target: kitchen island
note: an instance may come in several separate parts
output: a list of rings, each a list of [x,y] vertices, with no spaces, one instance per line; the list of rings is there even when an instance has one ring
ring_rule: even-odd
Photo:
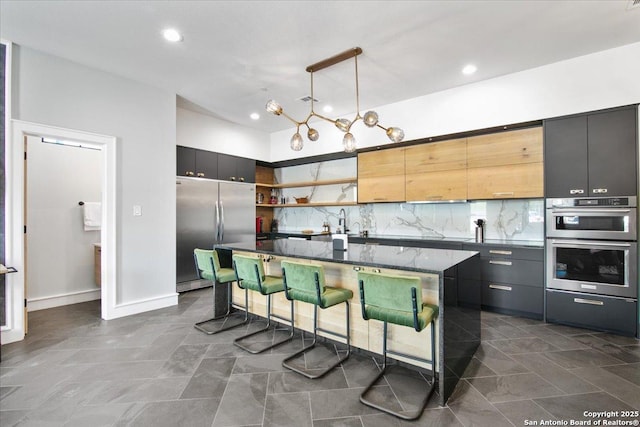
[[[266,274],[281,275],[280,262],[285,259],[306,260],[310,263],[324,265],[327,285],[351,289],[353,293],[351,316],[351,346],[380,355],[382,348],[382,322],[362,320],[357,281],[357,271],[364,271],[417,276],[421,278],[424,302],[440,306],[436,325],[436,373],[438,380],[438,397],[440,405],[444,405],[473,356],[480,342],[481,270],[479,252],[469,251],[358,244],[349,243],[347,251],[335,251],[331,242],[289,240],[281,239],[247,243],[215,245],[219,251],[246,254],[258,254],[264,261]],[[389,349],[425,358],[430,354],[430,342],[428,329],[419,333],[411,328],[389,325]],[[329,308],[320,312],[319,327],[339,331],[344,327],[344,308]],[[295,327],[312,332],[313,307],[309,304],[296,303]],[[264,297],[254,292],[249,292],[249,312],[263,317],[266,309]],[[280,292],[273,297],[273,311],[286,318],[289,313],[289,303]],[[422,364],[410,358],[397,357],[401,362],[427,369],[431,368],[430,364]],[[235,289],[233,298],[235,302],[242,304],[244,300],[243,294]]]

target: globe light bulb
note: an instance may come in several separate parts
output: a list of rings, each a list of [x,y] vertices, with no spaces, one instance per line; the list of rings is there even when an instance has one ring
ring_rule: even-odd
[[[311,127],[308,131],[307,136],[310,141],[317,141],[319,138],[319,133],[316,129],[312,128]]]
[[[293,151],[300,151],[303,147],[303,140],[300,134],[301,133],[296,132],[292,137],[290,141],[290,146]]]
[[[356,141],[353,135],[349,132],[350,133],[346,133],[343,139],[343,143],[344,151],[350,153],[356,151]]]
[[[275,115],[279,115],[281,114],[283,110],[281,105],[274,100],[269,100],[265,106],[265,109],[269,112]]]
[[[337,119],[335,123],[335,126],[340,130],[344,132],[346,132],[348,131],[351,124],[351,122],[347,119]]]
[[[404,133],[402,129],[393,127],[389,127],[386,132],[387,135],[392,142],[400,142],[402,141],[404,137]]]
[[[376,112],[374,111],[369,111],[364,114],[363,119],[364,124],[369,127],[373,127],[377,125],[378,121],[378,116]]]

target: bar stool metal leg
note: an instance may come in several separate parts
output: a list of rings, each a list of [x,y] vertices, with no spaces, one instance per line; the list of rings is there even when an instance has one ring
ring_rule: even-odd
[[[248,324],[248,313],[245,307],[237,305],[232,302],[232,286],[233,282],[227,282],[228,295],[227,310],[225,314],[213,317],[209,319],[198,322],[194,324],[195,328],[208,335],[212,335],[244,325]],[[243,309],[245,313],[244,317],[240,322],[227,325],[226,324],[230,319],[231,311],[233,307]],[[224,319],[221,326],[216,329],[208,329],[203,326],[206,324],[219,319]],[[215,304],[215,283],[214,285],[214,302]]]
[[[235,345],[250,353],[255,354],[261,353],[265,351],[292,340],[294,335],[293,318],[293,302],[291,302],[291,318],[287,319],[271,313],[271,293],[267,297],[267,323],[265,327],[261,329],[235,339],[234,342]],[[271,326],[271,318],[273,317],[285,321],[289,321],[291,324],[290,332],[288,336],[283,339],[269,345],[256,349],[253,348],[243,343],[244,340],[269,331]],[[245,288],[245,304],[248,308],[248,290]]]
[[[325,375],[350,357],[351,352],[350,341],[350,306],[349,301],[345,301],[346,305],[346,334],[344,335],[320,328],[317,326],[318,306],[314,304],[314,322],[313,339],[312,343],[304,347],[299,351],[284,359],[282,365],[287,368],[304,376],[311,379],[319,378]],[[347,342],[347,351],[345,355],[339,358],[332,364],[324,370],[317,372],[319,370],[312,368],[302,369],[288,362],[307,352],[316,346],[317,340],[317,332],[320,331],[342,338],[346,338]]]
[[[402,419],[407,420],[414,420],[420,417],[426,406],[431,395],[435,389],[436,382],[435,377],[435,331],[434,322],[431,322],[431,351],[432,373],[430,385],[418,406],[420,408],[412,413],[404,413],[392,410],[366,398],[366,394],[372,389],[387,372],[387,353],[389,353],[412,358],[416,360],[424,360],[405,354],[397,352],[391,352],[387,350],[387,322],[384,322],[383,329],[383,365],[381,370],[369,385],[365,389],[360,396],[360,401],[364,404]]]

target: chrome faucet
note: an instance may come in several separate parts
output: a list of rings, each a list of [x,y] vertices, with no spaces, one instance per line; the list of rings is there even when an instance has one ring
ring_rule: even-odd
[[[341,208],[339,212],[338,219],[338,224],[339,228],[342,224],[344,231],[344,232],[346,235],[349,230],[347,226],[346,212],[345,212],[344,208]]]

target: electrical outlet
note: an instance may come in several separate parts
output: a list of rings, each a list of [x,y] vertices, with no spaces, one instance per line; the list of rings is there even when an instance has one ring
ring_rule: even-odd
[[[142,214],[142,209],[140,205],[134,205],[133,208],[133,216],[141,216]]]

